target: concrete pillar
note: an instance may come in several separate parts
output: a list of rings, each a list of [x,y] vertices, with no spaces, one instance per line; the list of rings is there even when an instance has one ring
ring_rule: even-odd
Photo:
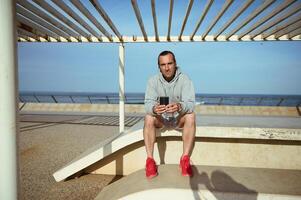
[[[124,105],[125,101],[125,85],[124,76],[125,58],[125,48],[123,43],[120,43],[119,48],[119,125],[119,131],[120,133],[124,132],[125,111]]]
[[[0,200],[10,200],[17,199],[17,153],[16,149],[17,125],[17,74],[16,38],[15,25],[15,1],[11,0],[0,0],[0,73],[0,164]]]

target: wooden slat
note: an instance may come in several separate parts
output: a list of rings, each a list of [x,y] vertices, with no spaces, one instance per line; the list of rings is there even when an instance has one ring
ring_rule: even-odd
[[[37,24],[36,24],[25,17],[19,14],[17,14],[17,20],[22,23],[23,23],[32,28],[37,30],[42,33],[46,34],[48,36],[58,39],[59,37],[59,36],[45,28]]]
[[[62,31],[51,25],[47,22],[33,14],[21,6],[19,5],[17,5],[16,8],[17,13],[18,13],[24,16],[32,21],[49,30],[55,33],[60,36],[67,38],[69,38],[69,35],[68,35]]]
[[[88,34],[84,31],[78,26],[71,21],[58,11],[51,5],[44,0],[33,0],[33,1],[44,9],[57,18],[63,22],[68,26],[78,33],[82,36],[88,38],[89,36],[89,34]]]
[[[24,29],[22,29],[19,27],[17,27],[17,31],[21,33],[26,36],[34,38],[36,37],[36,34],[35,34]]]
[[[243,6],[239,9],[236,12],[230,19],[217,33],[214,38],[215,39],[230,26],[244,11],[255,1],[253,0],[247,0]]]
[[[233,0],[226,0],[222,8],[219,13],[212,22],[210,26],[209,26],[205,32],[202,37],[205,38],[215,25],[218,21],[223,15],[225,12],[233,2]]]
[[[155,0],[151,0],[152,14],[153,18],[154,28],[155,33],[156,41],[159,41],[159,38],[157,26],[157,20],[156,13],[155,4]]]
[[[214,0],[208,0],[203,12],[202,11],[202,15],[200,17],[194,30],[190,37],[191,39],[192,41],[201,24],[205,17],[206,17],[207,13],[209,10]]]
[[[112,37],[107,31],[99,22],[90,12],[79,0],[71,0],[71,4],[72,2],[75,7],[76,7],[91,21],[99,30],[101,32],[111,41],[112,41]]]
[[[298,35],[301,36],[301,28],[300,28],[296,30],[292,32],[291,31],[288,35],[288,38],[291,39],[296,36]],[[301,37],[299,37],[300,38],[301,40]]]
[[[171,28],[172,20],[173,10],[174,0],[170,0],[169,15],[168,24],[168,28],[167,39],[169,42],[170,38]]]
[[[142,19],[139,8],[138,7],[137,1],[135,0],[131,0],[132,6],[133,8],[137,19],[142,33],[145,41],[149,40],[148,39],[147,35],[145,31],[144,25]]]
[[[181,30],[179,35],[179,39],[180,41],[183,34],[187,21],[188,18],[192,7],[193,5],[194,0],[190,0],[186,10],[186,12],[182,25]]]
[[[20,21],[17,20],[16,22],[16,26],[17,28],[25,31],[30,33],[34,35],[34,38],[38,40],[39,37],[43,37],[47,38],[47,35],[44,33],[42,33],[32,27],[20,22]]]
[[[284,29],[280,31],[279,31],[275,34],[275,38],[277,39],[284,35],[288,34],[295,31],[296,30],[300,29],[301,27],[301,21],[299,21],[297,22],[293,24],[292,24]]]
[[[60,29],[69,35],[73,37],[78,37],[79,35],[79,34],[75,32],[71,29],[64,25],[53,17],[49,15],[49,14],[42,10],[38,8],[34,5],[33,4],[28,2],[24,0],[18,0],[17,2],[25,8],[32,12],[33,13],[46,21],[59,29]]]
[[[119,32],[115,26],[113,22],[110,18],[109,16],[105,11],[97,0],[90,0],[91,3],[94,7],[99,13],[109,26],[115,34],[119,39],[121,42],[122,40],[122,36]]]
[[[274,0],[267,0],[262,3],[264,4],[262,4],[253,12],[243,21],[235,28],[226,36],[226,40],[230,39],[229,38],[240,30],[252,20],[265,10],[276,1]]]
[[[36,38],[36,35],[35,34],[24,29],[22,29],[19,27],[17,27],[17,32],[24,36],[31,37],[32,38]]]
[[[273,10],[274,11],[269,12],[269,14],[264,17],[260,19],[248,29],[246,30],[237,37],[240,39],[251,32],[256,29],[263,24],[273,17],[278,14],[282,11],[288,7],[297,0],[285,0],[287,1],[282,1],[284,2]]]
[[[299,21],[301,21],[301,15],[297,15],[299,16],[296,16],[291,19],[284,24],[280,26],[276,26],[271,30],[268,32],[263,34],[263,39],[264,39],[284,29],[295,23]]]
[[[299,4],[293,6],[290,10],[284,13],[280,16],[266,24],[253,34],[251,38],[253,38],[267,30],[276,25],[287,19],[291,16],[300,11],[301,9],[301,3],[297,3]]]
[[[98,37],[101,35],[95,31],[92,27],[90,27],[88,23],[87,23],[76,13],[65,3],[61,0],[52,0],[53,4],[54,3],[63,10],[71,17],[76,21],[83,27],[91,34],[96,37]]]

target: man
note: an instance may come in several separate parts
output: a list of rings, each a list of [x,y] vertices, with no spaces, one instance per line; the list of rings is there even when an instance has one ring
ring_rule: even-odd
[[[147,113],[145,117],[143,133],[147,156],[146,165],[146,177],[151,178],[157,176],[157,168],[156,163],[153,158],[153,150],[156,137],[155,133],[156,128],[161,128],[164,126],[168,126],[174,128],[183,128],[183,133],[182,137],[183,141],[183,153],[180,159],[180,165],[183,176],[192,176],[192,171],[190,163],[190,157],[193,146],[195,134],[195,115],[193,111],[195,103],[195,95],[192,81],[186,75],[181,72],[179,67],[177,67],[175,56],[171,51],[162,51],[158,57],[158,64],[160,73],[150,78],[148,81],[145,97],[145,108]],[[158,99],[163,96],[168,96],[170,101],[168,105],[159,105]],[[170,117],[166,117],[167,114]]]

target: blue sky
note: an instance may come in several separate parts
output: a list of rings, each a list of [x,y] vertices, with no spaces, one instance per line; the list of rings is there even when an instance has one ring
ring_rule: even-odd
[[[164,50],[170,50],[175,53],[178,64],[185,73],[189,75],[194,82],[196,93],[246,94],[296,94],[301,95],[301,60],[300,56],[301,48],[301,41],[279,42],[217,42],[173,43],[149,43],[125,44],[126,63],[125,70],[126,77],[125,81],[126,87],[126,92],[144,92],[148,77],[158,72],[157,61],[157,55]],[[118,92],[118,44],[89,43],[18,43],[19,85],[20,91],[69,92]],[[104,9],[110,10],[110,17],[121,32],[126,35],[131,34],[141,35],[140,31],[130,4],[122,1],[118,4],[113,1],[103,1]],[[180,10],[186,9],[188,1],[175,1],[172,35],[178,35],[185,12]],[[157,6],[159,35],[167,35],[168,1]],[[151,13],[148,1],[138,1],[144,21],[148,35],[154,34]],[[196,0],[183,35],[189,35],[198,17],[197,11],[205,5]],[[240,5],[232,5],[228,12],[224,16],[229,16]],[[200,28],[199,32],[205,29],[208,24],[204,23]],[[259,1],[255,1],[250,10],[255,9]],[[223,5],[218,3],[211,10]],[[241,3],[243,1],[235,1],[235,4]],[[127,23],[130,19],[134,23]],[[179,23],[174,19],[179,19]]]

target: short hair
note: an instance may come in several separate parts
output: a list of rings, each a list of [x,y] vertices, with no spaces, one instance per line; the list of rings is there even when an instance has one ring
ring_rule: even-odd
[[[160,66],[159,60],[160,56],[164,56],[170,54],[173,56],[173,59],[176,64],[176,59],[174,53],[170,51],[163,51],[159,54],[158,59],[158,66]]]

